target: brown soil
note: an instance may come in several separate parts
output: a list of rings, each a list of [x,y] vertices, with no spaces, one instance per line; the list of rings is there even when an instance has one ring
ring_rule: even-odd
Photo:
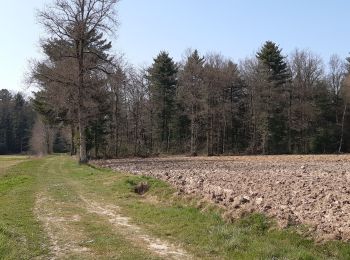
[[[152,176],[167,181],[176,187],[180,191],[190,194],[197,194],[225,207],[232,217],[237,217],[246,212],[260,212],[276,219],[280,226],[285,227],[291,225],[303,224],[309,227],[311,232],[318,238],[327,240],[334,239],[350,240],[350,155],[307,155],[303,156],[294,155],[290,156],[251,156],[229,157],[172,157],[145,159],[131,159],[96,161],[95,164],[119,171],[130,172],[135,174]]]

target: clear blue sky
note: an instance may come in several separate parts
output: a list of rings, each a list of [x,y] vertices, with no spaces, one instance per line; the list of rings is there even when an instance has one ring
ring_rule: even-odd
[[[272,40],[278,43],[287,55],[295,48],[307,48],[320,55],[327,61],[330,55],[334,53],[338,54],[342,57],[346,57],[350,51],[350,29],[348,15],[350,8],[350,1],[344,0],[216,0],[122,0],[118,6],[120,24],[114,44],[114,49],[123,53],[130,63],[137,65],[151,64],[153,57],[161,50],[167,50],[178,62],[186,48],[196,48],[204,54],[210,51],[218,52],[237,61],[242,58],[250,56],[267,40]],[[19,1],[1,0],[0,17],[1,30],[0,51],[0,88],[7,88],[15,90],[21,90],[23,86],[23,78],[27,68],[28,60],[39,56],[38,41],[43,32],[35,18],[35,9],[40,8],[51,0],[27,0]]]

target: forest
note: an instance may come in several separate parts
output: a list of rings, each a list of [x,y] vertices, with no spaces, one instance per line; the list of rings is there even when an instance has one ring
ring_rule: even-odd
[[[283,53],[283,48],[271,40],[264,42],[255,55],[236,62],[218,53],[201,54],[197,49],[186,49],[183,60],[175,61],[168,51],[161,50],[150,66],[141,68],[132,65],[123,57],[113,52],[110,37],[116,30],[117,21],[114,14],[115,1],[110,0],[101,5],[86,6],[83,13],[64,5],[56,5],[38,12],[38,20],[46,30],[48,37],[41,40],[40,45],[45,58],[32,63],[28,83],[37,89],[30,98],[25,99],[22,94],[2,90],[0,97],[0,154],[30,152],[43,154],[55,152],[68,152],[79,155],[81,163],[91,158],[106,158],[132,156],[148,157],[162,154],[215,155],[248,154],[297,154],[320,153],[345,153],[350,151],[350,129],[348,108],[350,63],[348,59],[334,55],[326,62],[310,50],[296,49],[291,53]],[[78,13],[82,19],[76,19]]]
[[[0,154],[12,154],[28,152],[30,149],[30,142],[31,132],[34,122],[35,117],[35,113],[30,102],[26,100],[24,96],[20,93],[13,94],[9,91],[3,88],[0,92]]]

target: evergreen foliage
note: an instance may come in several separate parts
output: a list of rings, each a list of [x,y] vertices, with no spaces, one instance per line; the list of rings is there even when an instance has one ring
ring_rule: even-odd
[[[157,124],[157,134],[159,142],[162,148],[169,152],[170,143],[174,133],[174,117],[176,110],[176,98],[177,76],[177,66],[167,52],[163,51],[154,59],[154,62],[148,71],[148,77],[150,84],[151,95],[150,97],[154,105]]]
[[[28,152],[29,148],[29,141],[31,134],[31,130],[33,126],[34,122],[35,114],[30,104],[24,97],[22,93],[11,94],[7,89],[2,89],[0,92],[0,154],[10,154],[23,153]]]

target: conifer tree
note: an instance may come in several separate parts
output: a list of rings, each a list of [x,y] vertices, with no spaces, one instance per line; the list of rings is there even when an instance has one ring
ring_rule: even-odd
[[[154,62],[148,71],[148,78],[151,85],[151,97],[155,110],[154,108],[156,119],[157,133],[162,150],[168,152],[170,148],[170,142],[172,137],[174,114],[176,110],[176,96],[177,74],[177,66],[167,52],[163,51],[154,59]]]
[[[205,91],[203,79],[204,69],[204,65],[205,61],[204,57],[200,57],[198,51],[194,50],[188,56],[180,77],[181,94],[182,98],[182,102],[185,108],[185,113],[188,117],[190,121],[190,151],[191,155],[196,155],[198,147],[197,141],[199,133],[200,120],[203,113],[204,113]]]
[[[285,112],[287,91],[288,91],[285,85],[290,77],[284,55],[282,55],[282,51],[277,44],[271,41],[267,41],[262,47],[256,56],[261,64],[263,69],[267,75],[267,84],[262,94],[266,107],[265,115],[267,116],[266,121],[266,136],[267,140],[264,141],[265,146],[263,150],[267,153],[284,153],[288,151],[287,119],[287,113]]]
[[[278,86],[282,84],[287,82],[287,81],[290,76],[287,69],[287,64],[285,60],[285,58],[282,54],[282,51],[277,44],[271,41],[267,41],[263,46],[256,56],[266,67],[270,74],[270,80],[273,81],[276,86]]]

